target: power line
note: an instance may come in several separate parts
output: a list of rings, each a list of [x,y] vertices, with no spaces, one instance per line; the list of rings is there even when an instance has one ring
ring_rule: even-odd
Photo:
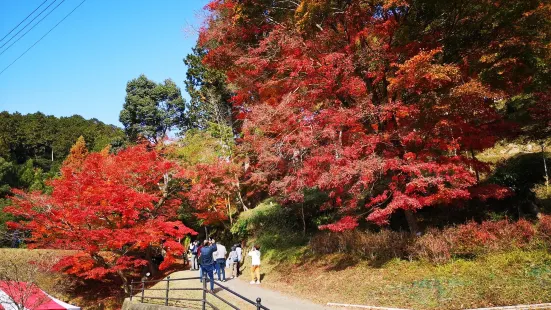
[[[6,52],[6,51],[20,40],[28,33],[37,26],[40,22],[46,18],[62,4],[66,0],[63,0],[49,12],[41,19],[28,30],[21,36],[15,41],[1,52],[0,55],[1,55]]]
[[[24,19],[16,26],[7,33],[0,41],[1,42],[10,34],[16,29],[26,20],[35,12],[45,3],[49,0],[46,0],[43,2],[34,10]]]
[[[12,40],[22,31],[28,26],[37,18],[43,13],[58,0],[55,0],[51,3],[43,10],[28,23],[14,35],[7,41],[1,46],[0,47],[1,48],[2,48]]]
[[[86,1],[87,0],[84,0],[78,5],[70,12],[60,21],[55,25],[45,34],[32,45],[24,52],[17,58],[0,72],[0,75],[4,72],[9,68],[22,57],[31,49],[36,45],[43,39],[60,24],[68,17]]]

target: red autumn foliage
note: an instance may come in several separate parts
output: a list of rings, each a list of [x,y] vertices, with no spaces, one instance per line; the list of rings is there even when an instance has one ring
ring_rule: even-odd
[[[485,221],[481,223],[471,222],[453,227],[448,227],[441,230],[437,229],[431,229],[420,236],[412,236],[411,234],[384,229],[378,233],[367,231],[355,230],[335,233],[331,232],[320,233],[311,239],[310,245],[314,253],[321,254],[342,253],[373,260],[398,258],[407,259],[415,258],[432,262],[438,264],[448,262],[453,256],[470,257],[493,252],[510,251],[516,249],[540,248],[544,246],[549,246],[551,241],[551,216],[543,215],[535,225],[529,221],[521,220],[514,222],[508,220],[492,221]]]
[[[205,225],[222,222],[228,219],[231,215],[237,211],[235,206],[232,210],[232,206],[235,204],[236,194],[239,190],[238,183],[239,167],[233,163],[223,160],[212,163],[201,163],[188,167],[185,171],[185,175],[191,179],[191,186],[185,194],[195,211],[194,215]]]
[[[436,205],[454,205],[472,199],[502,198],[510,194],[507,190],[495,185],[484,187],[478,184],[478,174],[489,172],[488,165],[477,160],[474,154],[494,145],[497,140],[510,135],[514,126],[506,122],[495,103],[518,94],[530,81],[521,69],[529,66],[528,61],[517,55],[511,55],[508,62],[490,57],[499,51],[507,58],[512,48],[523,46],[527,52],[536,53],[545,46],[529,34],[500,28],[495,30],[494,37],[487,45],[454,50],[454,31],[431,26],[421,37],[413,35],[411,16],[417,10],[415,1],[382,1],[364,5],[362,1],[307,1],[277,3],[255,0],[239,1],[212,1],[207,7],[212,14],[200,32],[199,44],[209,51],[203,63],[226,72],[229,82],[235,87],[234,108],[242,121],[240,151],[250,159],[251,171],[244,180],[258,190],[280,197],[282,202],[290,204],[303,201],[305,190],[315,188],[327,193],[331,200],[322,207],[338,210],[344,220],[321,228],[339,231],[356,227],[350,219],[363,217],[378,224],[386,224],[392,214],[399,210],[414,211]],[[530,23],[530,18],[541,18],[549,8],[527,3],[506,17],[520,29]],[[457,30],[469,32],[469,23],[485,19],[482,14],[458,17]],[[487,7],[487,14],[507,9],[506,4],[473,3],[473,7]],[[525,46],[519,36],[529,36],[533,46]],[[506,84],[497,81],[494,73],[510,78]]]
[[[537,230],[539,235],[543,237],[549,241],[551,241],[551,216],[543,215],[540,219],[537,226]]]
[[[69,274],[88,279],[103,279],[109,276],[118,276],[126,283],[126,279],[136,273],[144,265],[148,263],[141,254],[151,247],[165,248],[167,254],[160,268],[165,268],[174,262],[174,256],[181,255],[184,249],[176,240],[190,234],[197,234],[177,220],[177,211],[181,203],[178,184],[179,180],[174,177],[179,171],[179,167],[145,145],[138,145],[126,149],[115,155],[95,153],[88,155],[77,170],[71,165],[66,165],[61,168],[62,176],[51,181],[50,185],[53,189],[51,196],[38,193],[26,193],[22,191],[14,191],[13,205],[5,210],[24,219],[18,223],[11,223],[11,227],[28,230],[32,233],[28,241],[30,247],[75,250],[76,254],[66,257],[56,266]]]
[[[358,225],[357,219],[354,218],[350,216],[345,216],[337,222],[335,223],[320,226],[320,229],[327,229],[336,232],[340,232],[348,230],[351,230],[357,227]]]
[[[537,231],[533,224],[528,221],[522,219],[515,222],[510,222],[509,220],[493,221],[485,221],[480,224],[472,222],[453,228],[448,229],[448,233],[451,250],[456,254],[475,253],[485,252],[494,250],[504,250],[517,247],[523,248],[529,245],[536,235]],[[546,233],[539,233],[539,237],[546,238]]]

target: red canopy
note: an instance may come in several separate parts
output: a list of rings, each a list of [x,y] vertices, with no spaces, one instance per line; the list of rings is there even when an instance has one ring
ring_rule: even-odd
[[[18,309],[17,305],[22,305],[29,310],[44,310],[48,309],[53,310],[62,310],[66,309],[75,310],[80,310],[80,307],[74,306],[61,301],[49,295],[43,291],[34,284],[24,282],[4,281],[0,281],[0,310],[16,310]]]

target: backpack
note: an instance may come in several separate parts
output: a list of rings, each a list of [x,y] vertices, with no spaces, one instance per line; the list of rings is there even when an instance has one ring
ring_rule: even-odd
[[[231,259],[232,262],[238,262],[238,257],[236,252],[235,251],[234,249],[231,253],[230,251],[230,255],[229,255]]]
[[[193,245],[191,249],[191,251],[193,255],[197,255],[197,246]]]

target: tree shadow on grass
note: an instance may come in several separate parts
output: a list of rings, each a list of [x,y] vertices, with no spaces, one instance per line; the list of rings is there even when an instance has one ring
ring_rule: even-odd
[[[331,263],[326,265],[325,268],[326,271],[342,271],[351,267],[353,267],[359,263],[360,259],[349,256],[344,256],[337,258]]]

